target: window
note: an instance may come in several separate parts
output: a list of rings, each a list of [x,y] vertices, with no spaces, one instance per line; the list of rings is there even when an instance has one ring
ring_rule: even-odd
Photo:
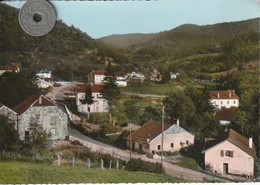
[[[157,147],[157,150],[161,150],[161,146],[159,144]]]
[[[228,157],[233,158],[234,154],[234,152],[230,150],[221,150],[220,154],[222,158],[223,157]]]
[[[220,104],[223,104],[223,101],[220,101]]]
[[[229,104],[229,101],[227,101],[227,104]]]
[[[174,143],[171,143],[171,148],[174,148]]]
[[[189,145],[189,141],[187,139],[186,141],[186,145]]]
[[[233,104],[236,104],[236,101],[234,99]]]

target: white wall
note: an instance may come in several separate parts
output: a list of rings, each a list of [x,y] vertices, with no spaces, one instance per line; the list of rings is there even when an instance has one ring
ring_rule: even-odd
[[[205,164],[208,165],[212,166],[214,170],[218,173],[223,174],[223,163],[228,163],[228,164],[229,170],[228,168],[229,173],[236,174],[243,174],[251,176],[253,176],[254,170],[254,161],[253,157],[248,154],[233,144],[228,141],[225,141],[211,148],[205,152]],[[234,152],[233,157],[234,158],[226,157],[221,157],[220,153],[221,151],[222,150],[230,150]]]
[[[18,132],[21,139],[24,139],[25,133],[25,131],[29,131],[29,127],[30,123],[34,121],[43,126],[43,129],[47,131],[48,133],[55,130],[55,134],[51,137],[51,140],[64,139],[67,135],[67,131],[68,117],[66,113],[64,112],[59,108],[55,106],[43,106],[41,107],[31,107],[27,110],[21,115],[19,116],[18,123]]]
[[[224,107],[227,108],[229,108],[233,106],[234,107],[239,107],[239,100],[237,99],[212,99],[211,102],[212,105],[220,109]]]
[[[179,151],[181,148],[194,144],[194,135],[193,135],[189,133],[173,133],[171,134],[164,134],[163,145],[163,150],[172,152]],[[149,148],[150,152],[155,151],[162,151],[160,150],[162,149],[158,150],[158,146],[159,144],[161,148],[161,134],[155,138],[151,141],[150,142],[150,146]],[[171,143],[173,143],[173,147],[171,147]],[[188,144],[185,143],[188,142]],[[183,145],[180,144],[183,143]]]

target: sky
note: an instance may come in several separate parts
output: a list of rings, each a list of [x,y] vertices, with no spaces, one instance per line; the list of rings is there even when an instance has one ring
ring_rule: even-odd
[[[230,22],[250,19],[253,18],[260,17],[260,13],[259,0],[155,0],[147,1],[143,0],[135,1],[131,0],[127,1],[58,1],[53,0],[52,3],[56,10],[58,19],[60,19],[68,25],[72,25],[86,33],[90,36],[95,39],[114,34],[143,33],[156,33],[172,29],[183,24],[190,24],[205,25],[226,22]],[[19,8],[27,1],[14,1],[12,2],[8,2],[9,5]]]

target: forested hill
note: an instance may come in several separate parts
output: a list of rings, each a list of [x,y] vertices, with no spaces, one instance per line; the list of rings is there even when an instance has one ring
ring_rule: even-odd
[[[70,77],[72,71],[77,71],[77,74],[93,68],[104,68],[109,61],[113,64],[117,64],[122,63],[126,60],[119,51],[116,50],[97,42],[85,33],[78,29],[67,25],[60,20],[57,22],[53,30],[45,36],[39,37],[33,37],[25,33],[20,26],[18,20],[18,16],[19,10],[2,3],[0,3],[0,64],[1,66],[13,64],[21,65],[22,68],[29,68],[35,71],[40,70],[43,68],[52,69],[59,69],[61,74],[70,72]]]
[[[171,30],[162,32],[155,34],[129,34],[125,35],[109,36],[99,39],[99,41],[106,44],[123,48],[128,48],[140,54],[145,55],[149,55],[155,57],[173,57],[180,58],[195,54],[202,53],[214,52],[222,43],[243,34],[255,34],[257,39],[259,27],[259,18],[258,18],[248,20],[235,22],[222,23],[211,25],[201,26],[190,24],[186,24],[175,28]],[[124,42],[130,40],[132,42]]]

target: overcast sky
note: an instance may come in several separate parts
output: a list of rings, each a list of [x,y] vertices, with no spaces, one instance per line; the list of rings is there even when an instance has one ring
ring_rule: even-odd
[[[140,33],[155,33],[172,29],[180,25],[189,23],[203,25],[225,22],[244,20],[259,17],[259,0],[168,0],[146,1],[139,1],[52,1],[57,13],[58,19],[62,19],[68,25],[73,25],[86,33],[93,38],[98,38],[113,34]],[[26,1],[7,2],[11,5],[20,8]]]

